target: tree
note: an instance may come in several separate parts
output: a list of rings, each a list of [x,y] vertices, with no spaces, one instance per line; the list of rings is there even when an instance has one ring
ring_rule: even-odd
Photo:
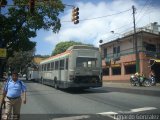
[[[53,51],[52,50],[52,55],[55,55],[66,51],[70,46],[77,45],[91,45],[89,44],[84,44],[80,42],[70,41],[66,41],[68,42],[62,42],[58,43]],[[93,46],[92,44],[91,46]]]
[[[42,29],[47,30],[52,29],[52,31],[56,33],[60,30],[61,24],[60,25],[60,20],[58,17],[60,13],[64,11],[64,5],[61,0],[45,0],[41,2],[37,0],[36,1],[34,10],[32,14],[29,10],[29,0],[13,0],[8,3],[9,4],[13,4],[16,6],[6,6],[0,7],[0,47],[7,48],[7,59],[14,56],[14,52],[25,51],[32,50],[36,46],[36,42],[30,41],[30,38],[35,37],[36,37],[36,31]],[[3,71],[4,67],[4,63],[3,65],[0,65],[0,71],[2,71]],[[5,61],[0,59],[1,63]],[[0,73],[2,76],[2,72]]]
[[[15,6],[13,7],[9,7],[7,13],[4,15],[2,12],[0,15],[0,27],[1,25],[0,35],[4,44],[5,47],[7,47],[8,53],[8,57],[13,55],[13,51],[25,51],[33,49],[35,47],[36,43],[31,41],[30,40],[31,37],[36,37],[36,31],[40,29],[44,29],[47,30],[52,29],[52,31],[56,33],[57,32],[60,30],[61,25],[58,16],[60,12],[63,12],[64,8],[64,6],[61,1],[62,0],[50,0],[47,2],[36,2],[35,7],[34,13],[30,13],[28,4],[29,2],[29,0],[12,0]]]
[[[31,63],[34,55],[34,50],[29,50],[31,51],[26,51],[14,52],[14,56],[13,57],[9,57],[8,62],[9,63],[7,63],[10,68],[12,71],[15,70],[18,72],[24,72],[26,70],[27,66],[27,65]]]

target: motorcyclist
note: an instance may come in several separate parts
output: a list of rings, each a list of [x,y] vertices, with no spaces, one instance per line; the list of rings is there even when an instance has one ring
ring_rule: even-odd
[[[155,74],[153,70],[151,68],[149,75],[150,79],[152,77],[155,77]]]
[[[151,81],[151,85],[156,85],[155,74],[155,72],[151,69],[150,73],[149,74],[149,78]]]
[[[140,81],[140,75],[137,71],[135,74],[135,76],[137,79],[139,86],[141,84]]]

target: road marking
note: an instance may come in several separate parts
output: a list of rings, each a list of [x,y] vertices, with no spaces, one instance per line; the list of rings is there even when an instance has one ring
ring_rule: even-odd
[[[96,114],[105,115],[114,115],[119,113],[113,112],[101,112],[103,113],[98,113]]]
[[[154,107],[142,107],[144,108],[140,108],[132,109],[129,111],[134,113],[135,112],[139,112],[144,111],[158,109]]]
[[[79,116],[75,116],[69,117],[58,118],[54,118],[51,120],[76,120],[85,119],[91,117],[88,115],[83,115]]]
[[[132,113],[140,112],[144,111],[158,109],[155,107],[145,107],[141,108],[132,109],[129,111],[125,111],[111,112],[106,112],[96,113],[104,116],[107,116],[114,119],[115,117],[114,116],[118,114],[123,114],[121,113],[125,114]]]
[[[109,117],[113,119],[114,119],[114,115],[119,114],[115,112],[103,112],[101,113],[97,113],[97,114]]]

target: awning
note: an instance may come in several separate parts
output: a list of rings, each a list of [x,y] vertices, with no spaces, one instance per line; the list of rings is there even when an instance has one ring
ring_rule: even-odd
[[[160,60],[155,60],[155,62],[160,63]]]
[[[150,62],[151,67],[152,66],[157,63],[160,64],[160,59],[150,59],[149,64]]]

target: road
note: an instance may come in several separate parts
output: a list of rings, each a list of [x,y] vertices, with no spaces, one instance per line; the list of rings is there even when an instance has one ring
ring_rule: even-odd
[[[22,115],[22,119],[31,119],[54,120],[72,120],[76,119],[79,120],[83,119],[87,120],[92,119],[92,120],[103,119],[113,120],[116,116],[114,115],[125,114],[132,114],[130,115],[137,114],[145,114],[147,113],[148,115],[153,114],[160,114],[160,97],[156,96],[149,96],[145,95],[128,93],[112,91],[110,90],[108,91],[106,87],[85,90],[81,91],[77,90],[57,90],[52,87],[43,85],[38,83],[30,82],[26,82],[28,91],[27,94],[27,103],[26,105],[22,105],[22,109],[21,111]]]

